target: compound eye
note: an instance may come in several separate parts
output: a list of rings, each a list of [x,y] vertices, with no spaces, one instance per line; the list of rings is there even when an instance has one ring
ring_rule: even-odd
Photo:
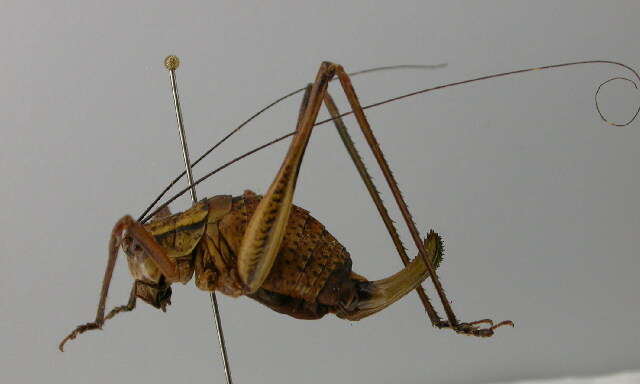
[[[132,243],[132,238],[129,236],[125,236],[122,240],[121,245],[124,249],[128,249],[131,245]]]

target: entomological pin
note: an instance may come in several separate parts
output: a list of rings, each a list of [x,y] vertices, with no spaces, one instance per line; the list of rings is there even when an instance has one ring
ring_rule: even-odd
[[[435,270],[443,260],[444,250],[441,236],[432,230],[424,238],[417,230],[398,186],[365,116],[366,109],[411,96],[453,86],[530,71],[594,64],[610,64],[622,67],[632,72],[635,79],[640,79],[636,71],[626,65],[611,61],[591,60],[524,69],[452,83],[415,92],[367,106],[361,106],[350,80],[350,75],[339,65],[327,62],[322,63],[312,84],[284,97],[304,91],[295,131],[244,154],[195,182],[157,209],[154,214],[147,215],[151,208],[180,177],[176,178],[137,221],[127,214],[116,222],[109,240],[108,259],[95,321],[79,326],[63,339],[59,346],[61,350],[67,341],[86,331],[101,328],[106,320],[121,312],[134,310],[138,298],[163,311],[170,305],[171,285],[178,282],[186,283],[193,278],[198,289],[211,292],[216,291],[234,297],[247,296],[278,312],[300,319],[318,319],[328,314],[352,321],[363,319],[386,308],[411,291],[416,289],[434,327],[453,329],[456,333],[479,337],[490,337],[501,327],[514,324],[509,320],[494,322],[489,319],[466,322],[458,321]],[[351,256],[335,237],[306,210],[293,204],[294,193],[305,150],[314,127],[330,121],[334,123],[378,210],[405,266],[402,270],[383,279],[372,281],[353,271]],[[201,200],[184,212],[169,215],[167,205],[187,190],[191,190],[195,201],[194,186],[221,169],[255,152],[289,136],[293,137],[283,161],[270,186],[262,196],[248,190],[238,195],[219,195]],[[380,168],[403,217],[417,251],[416,257],[410,261],[384,205],[348,134],[341,117],[353,114]],[[124,251],[134,281],[128,304],[113,309],[105,315],[106,299],[119,248]],[[338,80],[352,111],[340,114],[329,93],[328,85],[334,79]],[[446,319],[441,319],[420,284],[430,276],[445,312]],[[318,112],[324,103],[332,118],[318,123]],[[206,153],[203,157],[264,110],[265,108],[233,131]],[[623,124],[610,123],[597,109],[605,123],[620,126],[630,124],[636,117]]]

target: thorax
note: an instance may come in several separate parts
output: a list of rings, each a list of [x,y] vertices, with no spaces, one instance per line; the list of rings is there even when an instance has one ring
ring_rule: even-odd
[[[210,240],[216,237],[217,222],[230,211],[231,203],[231,196],[225,195],[214,196],[214,197],[202,200],[188,210],[155,220],[145,225],[145,227],[163,248],[170,259],[177,264],[179,271],[179,281],[185,283],[189,281],[193,275],[198,257],[204,258],[206,261],[218,258],[219,255],[210,254],[212,249],[217,249],[211,247]]]

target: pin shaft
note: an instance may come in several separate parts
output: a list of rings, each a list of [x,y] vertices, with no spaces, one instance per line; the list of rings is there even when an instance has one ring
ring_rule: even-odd
[[[197,198],[189,155],[179,99],[178,89],[176,79],[175,71],[179,65],[179,61],[176,56],[170,55],[165,60],[165,67],[169,70],[178,129],[181,142],[184,161],[189,183],[193,205],[197,202]],[[212,291],[210,294],[212,308],[223,361],[227,384],[233,384],[231,373],[221,319],[216,294]]]
[[[169,70],[176,116],[178,128],[186,170],[188,178],[192,200],[194,204],[197,202],[197,197],[195,189],[188,149],[182,116],[181,106],[180,105],[175,73],[175,69]]]

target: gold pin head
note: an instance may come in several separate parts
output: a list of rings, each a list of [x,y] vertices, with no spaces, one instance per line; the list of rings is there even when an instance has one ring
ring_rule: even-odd
[[[175,70],[179,67],[180,61],[178,57],[174,55],[170,55],[165,58],[164,63],[165,67],[170,71]]]

